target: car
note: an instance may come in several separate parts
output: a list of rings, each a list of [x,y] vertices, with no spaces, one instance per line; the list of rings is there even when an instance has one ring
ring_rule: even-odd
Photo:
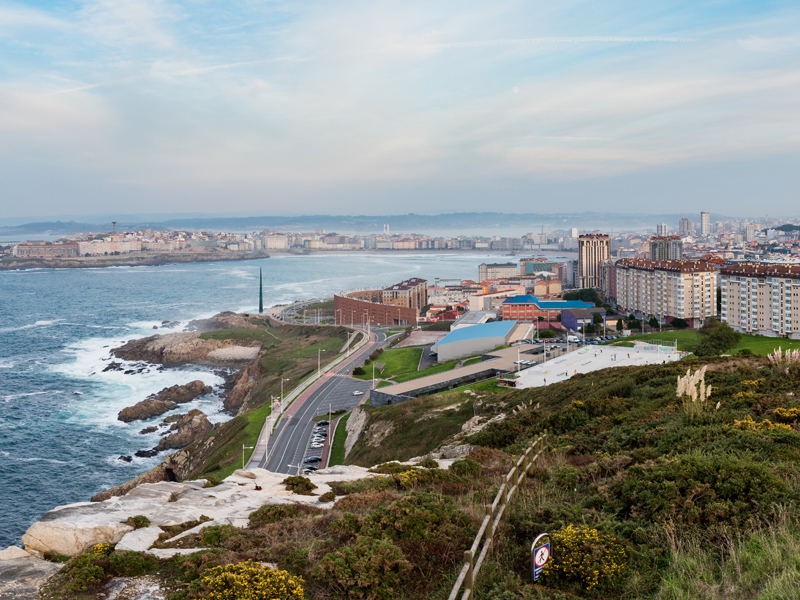
[[[314,443],[310,445],[309,448],[314,449],[320,449],[324,447],[324,444],[320,443]]]
[[[365,393],[359,390],[357,390],[352,393],[353,396],[360,396],[364,394]]]
[[[310,464],[317,463],[321,461],[321,457],[319,456],[310,456],[303,461],[304,464]]]
[[[318,426],[329,425],[329,421],[325,420],[321,420],[317,422],[317,424]]]

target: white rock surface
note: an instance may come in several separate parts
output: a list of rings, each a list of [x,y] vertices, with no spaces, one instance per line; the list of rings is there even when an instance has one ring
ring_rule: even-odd
[[[173,548],[167,549],[158,549],[154,548],[148,550],[146,553],[160,558],[167,559],[177,555],[186,555],[195,553],[208,548],[199,548],[177,549]]]
[[[93,545],[100,543],[118,544],[133,528],[123,523],[131,516],[142,515],[148,518],[152,527],[175,525],[198,519],[204,515],[215,521],[246,524],[249,514],[265,504],[303,503],[329,509],[333,503],[320,503],[317,496],[294,495],[281,483],[286,476],[261,469],[250,469],[255,479],[235,474],[216,487],[202,488],[204,481],[150,483],[137,486],[125,495],[110,498],[102,502],[67,505],[48,512],[26,532],[22,539],[26,549],[41,553],[52,552],[73,556],[89,550]],[[319,487],[314,492],[320,495],[331,490],[327,482],[352,480],[375,476],[364,468],[351,466],[338,466],[316,472],[310,479]],[[174,493],[178,499],[175,503],[168,501]],[[257,491],[256,486],[263,488]]]
[[[155,542],[163,531],[162,528],[151,526],[138,529],[127,533],[117,545],[115,550],[122,550],[142,552],[150,548]]]
[[[48,581],[51,576],[61,569],[63,565],[45,561],[31,555],[24,557],[7,560],[0,562],[0,600],[36,600],[40,588]]]
[[[31,554],[25,550],[17,546],[12,545],[5,549],[0,552],[0,561],[4,561],[16,559],[21,558],[26,558],[31,556]]]

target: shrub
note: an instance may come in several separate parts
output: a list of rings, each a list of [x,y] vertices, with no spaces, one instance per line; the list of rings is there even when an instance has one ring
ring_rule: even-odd
[[[101,583],[105,577],[105,573],[103,568],[94,562],[99,559],[90,554],[81,554],[71,559],[64,568],[65,583],[64,587],[67,591],[76,592],[87,592],[91,587]]]
[[[754,514],[768,510],[771,505],[787,500],[787,485],[772,468],[749,459],[726,455],[692,453],[649,468],[637,465],[628,469],[626,480],[611,484],[609,490],[618,500],[624,513],[634,517],[639,515],[653,521],[670,518],[676,522],[696,525],[700,524],[727,523],[738,526],[745,525]]]
[[[689,324],[686,320],[678,318],[675,318],[668,324],[677,329],[685,329],[689,327]]]
[[[800,420],[800,408],[791,408],[787,409],[783,408],[776,408],[774,412],[774,418],[777,422],[782,423],[792,423]]]
[[[746,356],[751,356],[754,354],[752,350],[748,348],[745,348],[739,351],[739,355]]]
[[[319,497],[319,501],[325,503],[331,502],[335,500],[336,496],[334,492],[330,491],[323,494]]]
[[[556,583],[560,581],[580,581],[589,591],[596,588],[607,589],[613,585],[625,569],[627,561],[627,555],[623,547],[612,537],[599,533],[597,529],[581,526],[576,527],[571,524],[552,535],[552,557],[545,567],[544,574],[547,580]]]
[[[297,515],[297,511],[295,507],[291,505],[264,505],[249,515],[249,521],[251,526],[277,522],[283,519],[293,518]]]
[[[95,545],[92,549],[92,554],[96,557],[106,556],[110,555],[113,550],[112,545],[105,543]]]
[[[238,533],[236,529],[231,525],[227,524],[225,525],[215,525],[203,528],[200,532],[200,539],[202,544],[206,546],[219,546],[225,543],[230,538]]]
[[[302,586],[304,582],[302,578],[290,575],[287,571],[277,570],[261,566],[251,560],[243,562],[221,566],[217,566],[207,570],[202,578],[202,585],[209,591],[207,598],[214,600],[304,600],[304,594]]]
[[[418,466],[429,469],[434,468],[438,468],[439,466],[438,462],[432,458],[427,455],[423,460],[416,464]]]
[[[355,376],[359,376],[367,374],[364,368],[359,366],[353,369],[353,373],[351,373]]]
[[[119,576],[139,576],[154,571],[158,566],[158,559],[154,556],[140,552],[128,551],[114,552],[109,557],[109,569],[112,574]]]
[[[609,397],[626,398],[630,398],[633,394],[635,390],[635,385],[634,381],[628,378],[621,379],[623,380],[616,381],[606,388],[604,391]]]
[[[465,458],[457,460],[450,465],[450,470],[456,474],[461,476],[470,477],[474,476],[480,473],[482,468],[481,464],[469,458]]]
[[[387,462],[375,466],[368,471],[372,473],[389,474],[396,474],[415,469],[415,467],[411,465],[404,465],[397,462]]]
[[[150,520],[145,516],[141,515],[137,515],[128,518],[125,523],[133,527],[136,529],[148,527],[150,524]]]
[[[298,495],[313,495],[312,491],[318,487],[307,478],[300,476],[291,476],[284,479],[282,483],[286,485],[286,489]]]
[[[395,597],[395,590],[403,573],[412,568],[401,551],[391,541],[359,536],[354,545],[325,555],[317,567],[318,576],[329,581],[349,598],[362,598],[366,600],[386,599]]]
[[[768,420],[758,422],[754,421],[750,415],[747,415],[743,420],[734,420],[734,428],[743,430],[762,431],[768,431],[774,429],[792,430],[790,425],[779,423],[774,423]]]

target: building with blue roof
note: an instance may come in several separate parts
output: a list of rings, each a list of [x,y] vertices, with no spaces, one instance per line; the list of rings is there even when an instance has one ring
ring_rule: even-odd
[[[501,305],[503,319],[524,322],[533,322],[541,320],[549,322],[560,320],[561,311],[572,309],[589,309],[594,308],[594,303],[577,300],[542,300],[534,296],[525,295],[508,298]]]
[[[499,321],[474,325],[454,330],[432,347],[432,351],[438,354],[438,363],[483,353],[508,343],[516,326],[516,321]]]

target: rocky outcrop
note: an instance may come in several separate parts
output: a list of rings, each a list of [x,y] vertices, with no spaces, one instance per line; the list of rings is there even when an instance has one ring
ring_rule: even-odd
[[[165,481],[170,481],[176,478],[171,469],[166,465],[162,463],[149,471],[141,474],[135,478],[118,486],[110,488],[93,496],[91,502],[101,502],[116,496],[123,496],[141,484],[148,483],[153,483]]]
[[[214,428],[208,419],[205,414],[195,409],[184,415],[180,415],[180,418],[173,423],[171,430],[175,431],[160,440],[158,445],[155,448],[156,451],[162,451],[170,449],[181,449],[187,446],[199,438],[209,433]]]
[[[184,385],[176,385],[163,389],[154,396],[139,402],[134,406],[126,408],[119,412],[118,419],[124,422],[130,422],[136,420],[143,420],[163,414],[177,407],[179,403],[186,403],[201,395],[212,392],[211,386],[206,386],[201,380],[196,380]]]
[[[240,413],[246,403],[249,393],[260,379],[264,376],[264,372],[257,360],[253,363],[242,369],[233,377],[233,385],[226,395],[223,402],[223,406],[225,410],[235,414]]]
[[[129,551],[142,552],[147,550],[156,542],[163,531],[162,528],[150,526],[132,531],[126,534],[117,545],[115,550],[120,551],[126,550]]]
[[[111,350],[116,358],[128,361],[142,361],[153,364],[161,364],[168,367],[190,364],[211,364],[215,365],[226,364],[224,356],[216,355],[207,359],[208,355],[217,350],[235,347],[251,347],[247,345],[243,346],[241,341],[233,340],[201,339],[200,332],[189,332],[158,335],[133,340],[118,348]],[[260,348],[260,342],[254,342],[253,347]],[[240,358],[236,358],[233,362],[239,362]]]
[[[212,387],[206,385],[200,380],[196,380],[184,385],[176,385],[163,389],[154,396],[155,399],[169,401],[177,403],[186,403],[201,395],[211,393]]]
[[[51,576],[60,570],[64,565],[49,562],[23,551],[24,555],[8,559],[0,559],[0,600],[34,600],[38,597],[40,588],[44,586]]]
[[[368,412],[359,406],[354,409],[346,425],[345,454],[346,458],[352,450],[368,421]]]
[[[333,503],[321,503],[318,496],[298,496],[289,491],[283,483],[286,474],[272,473],[262,469],[250,469],[255,478],[232,475],[216,487],[204,488],[206,481],[143,483],[121,497],[110,497],[103,502],[81,503],[59,507],[46,513],[22,537],[26,550],[42,553],[48,552],[74,556],[88,550],[97,543],[119,544],[125,537],[125,545],[144,547],[155,532],[128,537],[133,528],[123,523],[130,517],[141,515],[149,519],[151,529],[200,520],[204,515],[216,523],[230,523],[240,527],[246,525],[249,515],[264,504],[306,504],[325,509],[331,507]],[[368,473],[365,468],[339,466],[317,472],[313,479],[320,494],[330,491],[330,483],[380,476]]]
[[[145,420],[165,413],[179,406],[174,402],[151,398],[139,402],[133,406],[125,408],[118,413],[118,420],[128,423],[137,420]]]

